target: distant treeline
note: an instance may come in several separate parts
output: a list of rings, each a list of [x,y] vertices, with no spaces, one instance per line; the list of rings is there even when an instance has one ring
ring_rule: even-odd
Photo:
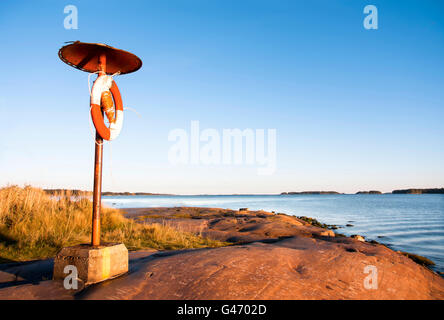
[[[309,195],[314,194],[312,195],[335,194],[341,194],[341,193],[334,191],[305,191],[301,192],[282,192],[281,195]]]
[[[138,196],[151,195],[155,196],[168,195],[172,195],[170,194],[163,194],[155,193],[137,192],[133,192],[135,193],[129,192],[102,192],[102,195],[107,196],[121,195],[126,196]]]
[[[51,195],[69,194],[73,196],[90,196],[94,193],[91,191],[87,191],[75,189],[44,189],[45,192]],[[137,192],[133,193],[129,192],[102,192],[102,195],[107,196],[121,195],[126,196],[150,195],[169,195],[167,194],[148,193],[144,192]]]
[[[75,189],[44,189],[45,192],[52,195],[59,195],[63,194],[66,195],[68,194],[74,196],[91,196],[93,191],[87,191]],[[444,194],[444,188],[433,188],[429,189],[415,189],[393,190],[391,194]],[[102,192],[102,196],[155,196],[174,195],[172,194],[150,193],[144,192]],[[344,194],[334,191],[304,191],[300,192],[282,192],[281,195],[333,195]],[[355,194],[382,194],[381,191],[372,190],[370,191],[360,191]]]
[[[430,189],[413,189],[395,190],[391,192],[394,194],[444,194],[444,188],[432,188]]]

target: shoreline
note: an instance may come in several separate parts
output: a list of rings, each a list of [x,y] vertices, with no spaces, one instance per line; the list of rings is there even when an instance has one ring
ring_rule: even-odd
[[[356,233],[366,237],[368,241],[376,241],[385,245],[395,251],[410,252],[427,258],[433,261],[436,265],[430,268],[437,272],[444,272],[444,253],[442,245],[442,220],[442,195],[416,196],[403,195],[387,196],[381,195],[369,196],[365,195],[333,196],[301,196],[265,197],[209,197],[183,198],[179,196],[175,198],[165,198],[160,201],[149,197],[143,198],[103,198],[104,202],[120,209],[131,207],[136,208],[159,206],[167,207],[176,206],[215,207],[238,210],[241,206],[256,210],[266,210],[272,212],[283,212],[290,215],[314,217],[326,224],[337,225],[330,229],[336,232],[350,236]],[[392,217],[387,212],[391,212],[396,216]]]
[[[160,221],[163,223],[174,219],[173,227],[180,227],[188,224],[182,219],[198,219],[187,212],[184,215],[183,211],[210,210],[236,212],[236,210],[221,208],[197,207],[189,207],[181,206],[179,207],[156,207],[134,208],[121,208],[117,209],[124,212],[125,217],[135,219],[137,220],[143,217],[147,221],[153,223],[157,223]],[[335,237],[355,238],[353,234],[349,236],[335,230],[344,229],[349,225],[345,226],[330,225],[320,221],[316,218],[310,217],[300,217],[284,213],[276,213],[273,211],[272,213],[262,210],[248,210],[248,208],[242,208],[238,210],[239,213],[258,212],[262,212],[265,214],[270,214],[284,216],[297,219],[299,221],[305,222],[312,226],[332,231]],[[414,252],[407,252],[393,249],[391,244],[373,239],[367,239],[360,235],[355,235],[357,239],[361,236],[364,242],[372,244],[382,245],[394,252],[402,254],[419,264],[427,268],[438,275],[444,278],[444,273],[434,270],[433,267],[436,264],[431,260]],[[179,214],[171,213],[171,211],[176,211],[180,210]],[[192,229],[186,230],[191,232],[196,231]],[[228,239],[216,239],[226,241]],[[325,233],[327,234],[331,237],[331,233]],[[156,214],[149,214],[153,212]]]

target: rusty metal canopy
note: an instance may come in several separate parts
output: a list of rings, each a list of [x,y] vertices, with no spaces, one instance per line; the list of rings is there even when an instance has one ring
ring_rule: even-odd
[[[61,48],[58,53],[59,56],[62,61],[73,67],[86,72],[95,72],[99,70],[99,57],[102,53],[106,55],[106,74],[114,74],[119,71],[121,75],[136,71],[142,67],[142,60],[132,53],[103,44],[97,43],[85,43],[77,41]]]

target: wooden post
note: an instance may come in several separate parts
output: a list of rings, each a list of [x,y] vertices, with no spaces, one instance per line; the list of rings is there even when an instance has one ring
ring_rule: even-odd
[[[93,200],[92,234],[91,243],[92,246],[100,246],[100,222],[101,200],[102,178],[102,172],[103,150],[103,139],[96,130],[95,147],[95,154],[94,177]],[[106,73],[106,54],[101,54],[99,58],[99,76]]]

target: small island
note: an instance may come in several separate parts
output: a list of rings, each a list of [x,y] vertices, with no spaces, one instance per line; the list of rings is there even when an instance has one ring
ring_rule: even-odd
[[[411,188],[413,189],[395,190],[391,192],[394,194],[444,194],[444,188],[439,188],[421,189],[415,189]]]
[[[382,192],[380,191],[370,190],[372,191],[360,191],[355,194],[382,194]]]

